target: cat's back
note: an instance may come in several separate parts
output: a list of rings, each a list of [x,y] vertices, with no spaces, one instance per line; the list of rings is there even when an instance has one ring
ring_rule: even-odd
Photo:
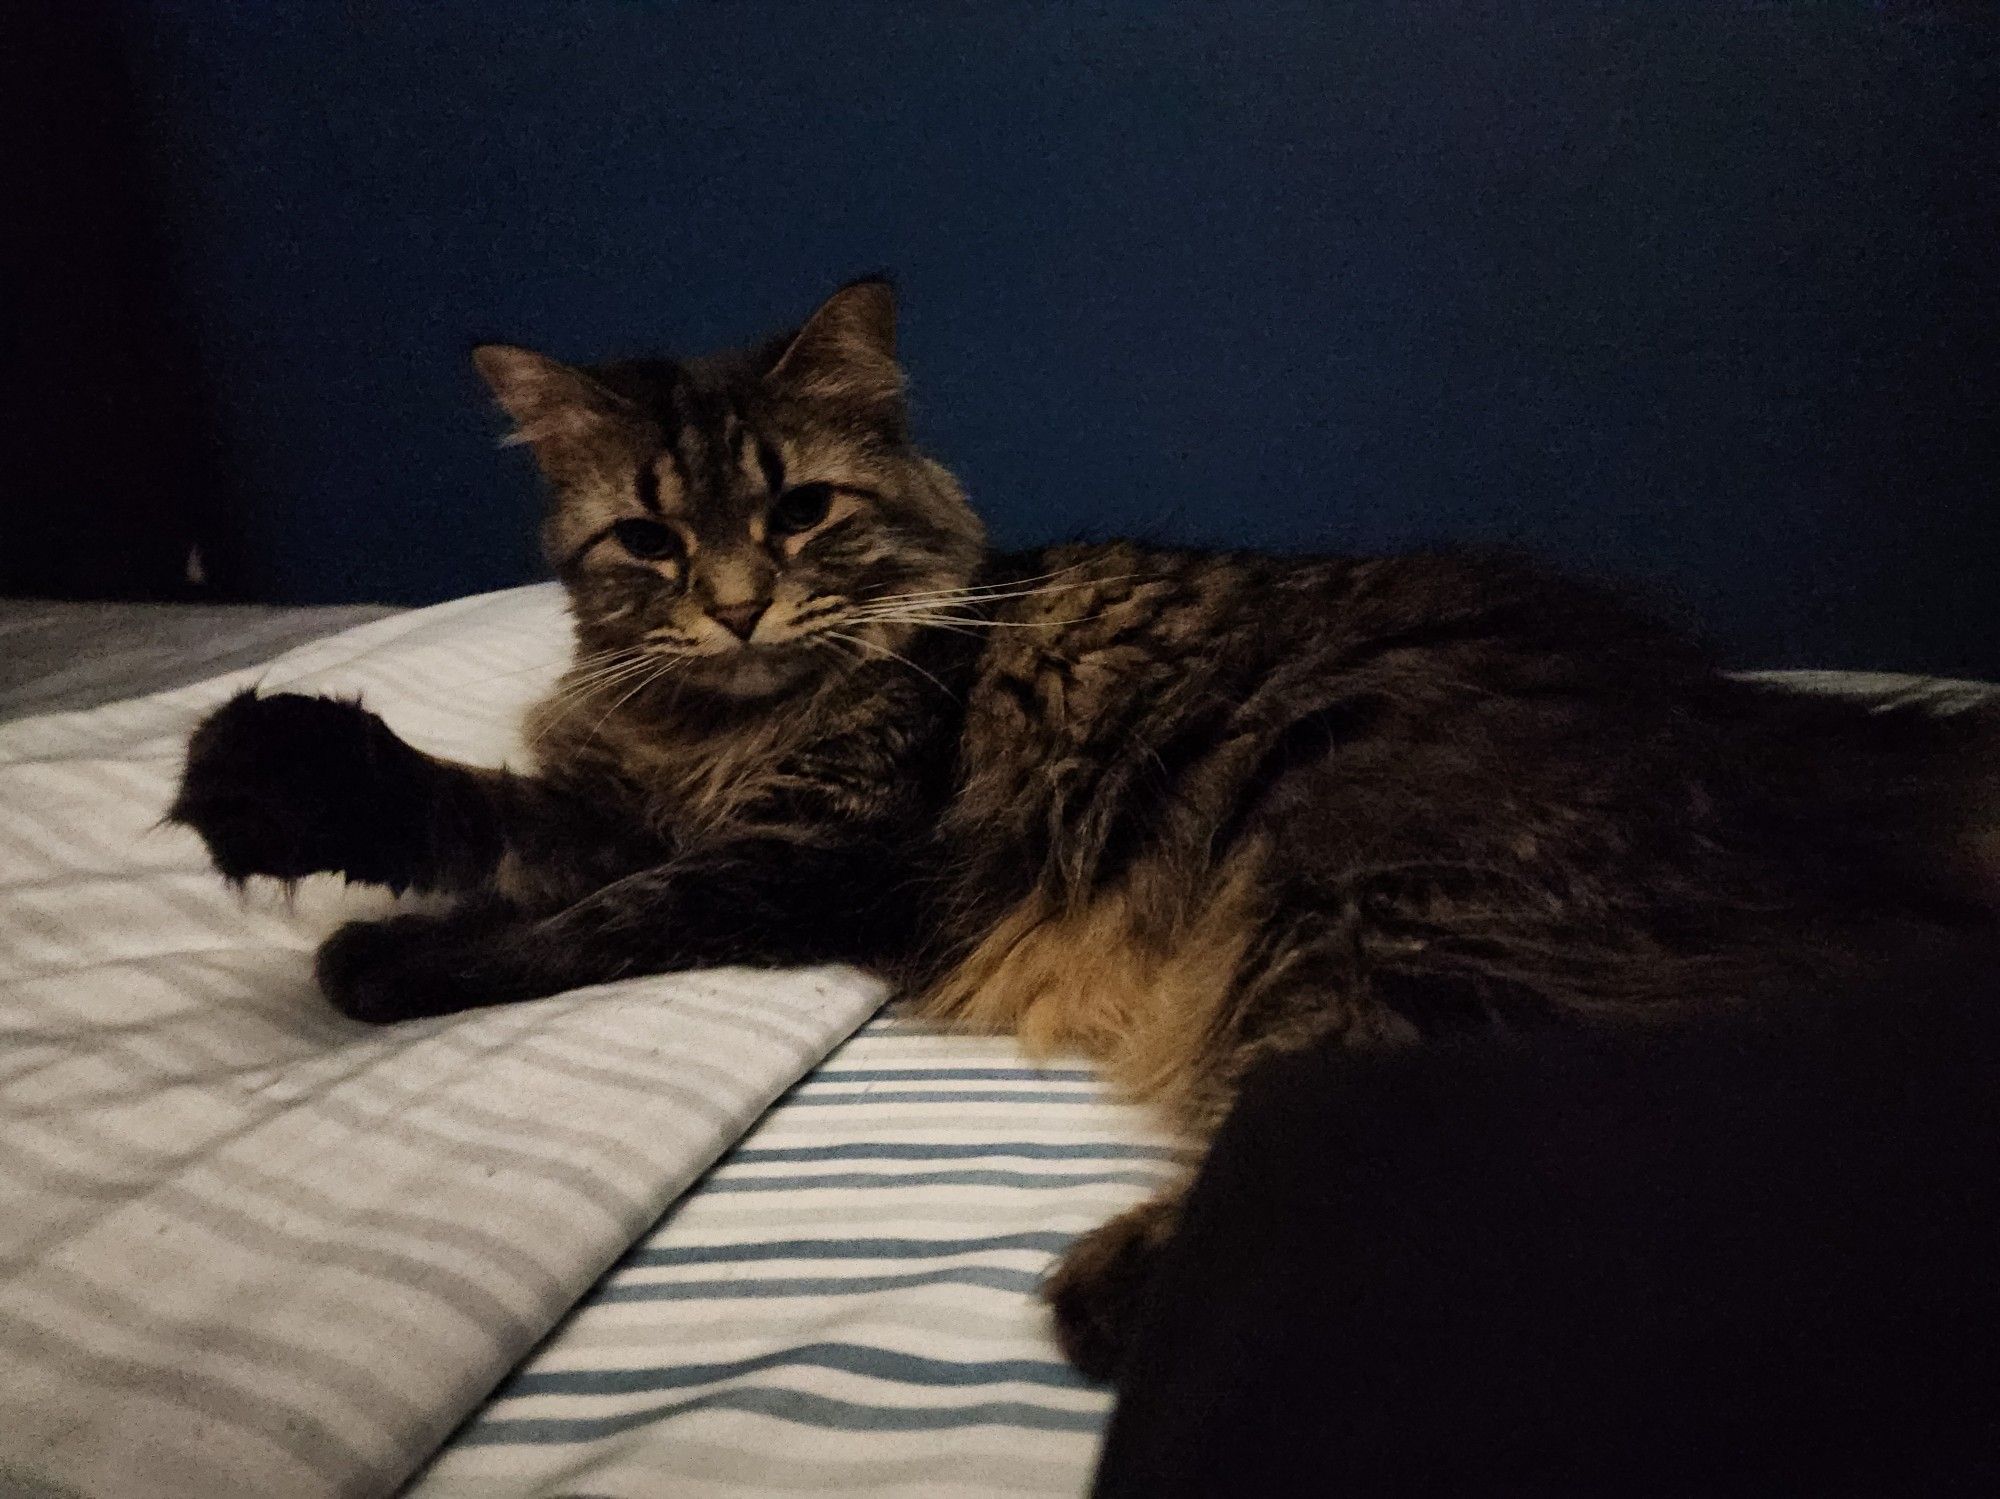
[[[1060,546],[999,559],[981,589],[993,600],[993,630],[975,690],[1041,698],[1087,710],[1123,683],[1221,670],[1285,672],[1295,680],[1387,662],[1413,674],[1457,659],[1487,665],[1555,659],[1612,683],[1623,680],[1623,669],[1648,664],[1652,675],[1630,685],[1713,678],[1713,661],[1695,642],[1609,590],[1502,553],[1428,552],[1372,557],[1197,550],[1114,541]]]
[[[1605,758],[1623,749],[1692,752],[1704,722],[1720,722],[1721,677],[1704,650],[1607,591],[1503,557],[1446,553],[1367,558],[1179,550],[1122,541],[1061,547],[1008,559],[993,575],[988,637],[966,697],[966,756],[973,791],[996,806],[1037,786],[1102,781],[1105,767],[1143,757],[1146,780],[1171,782],[1222,752],[1279,749],[1283,759],[1337,742],[1361,757],[1422,755],[1436,772],[1453,762],[1470,775],[1495,775],[1511,754],[1533,759],[1515,768],[1529,781],[1542,777],[1552,746]]]
[[[1385,858],[1496,864],[1599,863],[1714,815],[1704,786],[1731,762],[1723,679],[1701,650],[1607,592],[1503,558],[1450,554],[1352,558],[1174,550],[1114,541],[1009,559],[989,585],[993,616],[965,699],[961,783],[945,825],[988,888],[1018,887],[1051,867],[1075,891],[1103,888],[1132,869],[1218,868],[1260,845],[1285,869],[1345,874]]]

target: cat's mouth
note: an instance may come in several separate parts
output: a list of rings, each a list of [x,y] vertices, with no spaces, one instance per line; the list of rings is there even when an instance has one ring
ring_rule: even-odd
[[[703,642],[690,646],[662,646],[657,652],[663,663],[660,680],[726,696],[747,698],[772,695],[814,680],[843,675],[879,650],[873,642],[851,631],[818,629],[782,638]]]
[[[895,625],[842,613],[823,614],[804,627],[773,638],[758,629],[747,638],[718,626],[712,631],[693,631],[677,624],[650,631],[640,642],[635,656],[654,664],[648,683],[668,692],[689,689],[743,699],[772,695],[815,681],[841,677],[873,661],[899,659],[900,636],[908,631]]]
[[[691,664],[703,663],[724,669],[749,662],[807,655],[831,643],[825,630],[814,630],[778,638],[731,639],[725,640],[704,639],[688,643],[655,643],[649,648],[652,653]]]

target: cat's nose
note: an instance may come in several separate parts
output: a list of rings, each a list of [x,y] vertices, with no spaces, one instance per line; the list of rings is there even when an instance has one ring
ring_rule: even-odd
[[[747,642],[752,635],[758,622],[768,607],[768,602],[748,602],[728,605],[712,605],[708,610],[709,615],[741,639]]]

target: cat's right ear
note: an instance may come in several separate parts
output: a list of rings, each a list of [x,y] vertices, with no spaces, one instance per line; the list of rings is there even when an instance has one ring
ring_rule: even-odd
[[[765,377],[770,382],[804,397],[847,409],[862,419],[895,430],[903,424],[904,379],[895,355],[896,302],[892,287],[885,278],[871,277],[847,284],[827,299],[783,346]]]
[[[626,402],[584,372],[542,354],[506,344],[482,344],[472,351],[472,363],[516,427],[502,442],[530,445],[545,462],[572,446],[602,436],[607,428],[629,415]]]

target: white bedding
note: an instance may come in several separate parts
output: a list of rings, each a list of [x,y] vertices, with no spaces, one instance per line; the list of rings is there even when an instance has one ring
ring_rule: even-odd
[[[844,971],[647,978],[525,1005],[377,1030],[340,1020],[312,992],[309,949],[337,921],[384,906],[385,898],[315,879],[289,903],[268,890],[241,901],[210,873],[193,835],[161,825],[188,731],[205,711],[249,682],[361,694],[425,750],[491,763],[513,750],[515,713],[558,671],[566,640],[554,591],[536,587],[395,616],[289,651],[271,664],[155,695],[0,725],[0,1393],[0,1492],[222,1496],[373,1495],[394,1489],[662,1209],[780,1093],[880,1002],[876,986]]]

